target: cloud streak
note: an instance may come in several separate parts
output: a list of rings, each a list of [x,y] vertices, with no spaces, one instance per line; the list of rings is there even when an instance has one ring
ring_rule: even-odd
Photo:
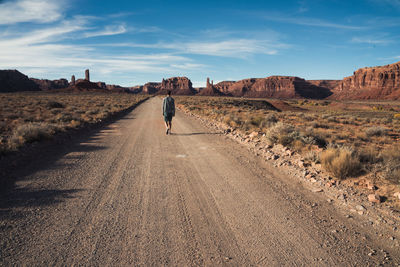
[[[295,17],[290,17],[282,15],[267,15],[262,17],[266,20],[272,21],[292,24],[306,26],[329,28],[331,28],[349,30],[361,30],[366,29],[366,28],[362,26],[358,26],[342,24],[334,23],[327,21],[315,18]]]
[[[88,32],[84,34],[84,37],[89,38],[89,37],[108,36],[122,34],[127,32],[125,25],[118,25],[116,26],[106,26],[103,30],[99,31]]]
[[[217,41],[196,41],[182,42],[166,43],[162,42],[154,44],[127,43],[115,44],[109,44],[112,46],[116,46],[137,48],[160,49],[164,49],[169,50],[175,53],[186,54],[204,55],[221,57],[244,58],[255,54],[274,55],[278,54],[280,49],[285,49],[290,47],[290,45],[268,40],[240,38],[232,38],[234,39],[229,39]]]
[[[353,37],[351,41],[353,43],[364,44],[381,45],[385,45],[389,44],[393,42],[392,40],[384,39],[379,39],[375,37],[363,36],[365,37]]]
[[[29,22],[44,23],[53,22],[59,20],[62,16],[61,9],[62,11],[62,1],[33,0],[18,0],[16,1],[7,1],[3,3],[0,3],[0,25],[5,25],[14,24],[22,22]]]

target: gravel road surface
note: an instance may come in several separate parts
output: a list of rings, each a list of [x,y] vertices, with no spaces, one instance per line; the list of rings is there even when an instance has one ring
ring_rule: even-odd
[[[0,266],[15,265],[40,266],[52,265],[149,266],[169,265],[174,266],[217,266],[221,265],[246,266],[367,266],[382,263],[386,256],[388,265],[399,264],[399,255],[383,242],[374,237],[369,228],[342,214],[321,195],[305,189],[296,178],[285,176],[262,159],[249,152],[247,148],[201,125],[195,120],[178,111],[173,121],[173,134],[166,136],[161,111],[161,98],[155,97],[142,104],[126,116],[93,133],[55,151],[44,151],[23,168],[15,171],[17,181],[14,187],[3,193],[0,198]]]

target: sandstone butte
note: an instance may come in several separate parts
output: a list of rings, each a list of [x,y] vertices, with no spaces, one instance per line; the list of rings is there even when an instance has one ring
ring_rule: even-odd
[[[146,83],[143,87],[142,91],[143,93],[154,94],[166,94],[167,90],[171,90],[173,95],[193,95],[197,92],[196,91],[193,87],[191,81],[186,77],[171,77],[173,78],[163,79],[161,83],[153,82]]]

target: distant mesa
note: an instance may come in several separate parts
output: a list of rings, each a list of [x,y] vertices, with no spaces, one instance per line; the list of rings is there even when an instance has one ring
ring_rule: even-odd
[[[193,88],[192,83],[187,77],[171,77],[173,78],[163,79],[161,83],[156,82],[152,82],[146,83],[143,87],[142,92],[148,94],[166,94],[169,90],[175,95],[193,95],[197,93],[195,89]]]
[[[302,78],[290,76],[271,76],[264,78],[253,78],[245,79],[235,82],[229,81],[225,81],[212,86],[222,94],[227,95],[241,97],[255,97],[259,98],[263,97],[274,98],[303,98],[320,99],[328,97],[332,94],[328,88],[322,87],[308,82]],[[205,89],[202,92],[204,96],[206,94]],[[214,90],[209,92],[215,94]]]
[[[54,80],[40,79],[30,78],[30,80],[36,83],[42,91],[47,91],[57,89],[61,89],[66,88],[70,85],[69,84],[68,80],[64,79]]]
[[[38,85],[33,81],[28,78],[29,77],[16,70],[0,70],[0,92],[10,92],[33,91],[39,91],[40,89]]]

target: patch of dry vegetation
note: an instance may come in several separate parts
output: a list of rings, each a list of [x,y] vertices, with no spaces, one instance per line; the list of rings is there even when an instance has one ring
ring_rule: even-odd
[[[280,144],[290,147],[300,153],[312,162],[321,163],[322,167],[336,177],[340,179],[357,176],[373,174],[375,180],[381,179],[399,188],[400,184],[400,147],[396,146],[400,139],[400,102],[367,102],[357,101],[349,102],[302,100],[288,100],[283,107],[290,106],[287,110],[278,112],[266,104],[260,105],[260,100],[227,98],[229,97],[177,97],[178,106],[198,115],[224,123],[234,131],[239,131],[246,134],[257,132],[271,144]]]
[[[353,150],[347,147],[342,147],[340,148],[329,148],[325,150],[321,153],[321,161],[322,165],[326,170],[334,175],[338,178],[342,179],[359,174],[361,170],[361,165],[359,159],[355,154]]]
[[[81,93],[77,94],[31,93],[8,93],[4,94],[0,94],[0,154],[17,149],[25,144],[34,142],[50,138],[56,133],[81,127],[85,125],[99,122],[115,114],[131,107],[147,97],[148,96],[125,94],[105,94],[89,93],[85,94]]]

